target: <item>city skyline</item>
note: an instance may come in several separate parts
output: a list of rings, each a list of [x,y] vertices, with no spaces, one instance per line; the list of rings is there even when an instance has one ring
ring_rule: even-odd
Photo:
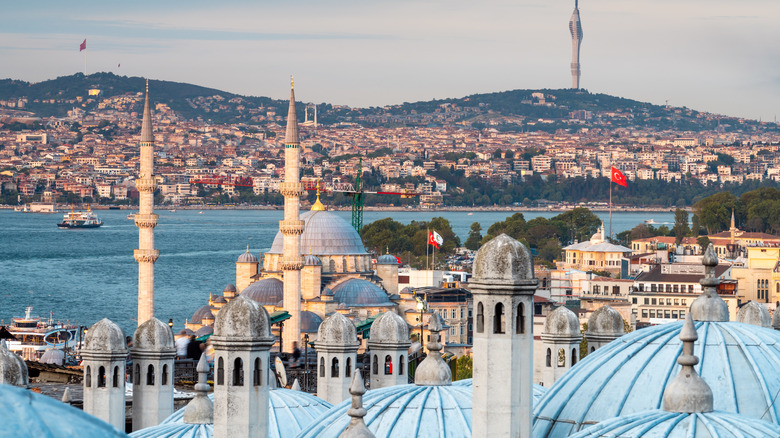
[[[83,71],[84,61],[78,45],[87,38],[87,73],[102,71],[190,83],[246,95],[286,98],[278,85],[294,72],[302,100],[356,106],[377,106],[514,89],[567,88],[571,82],[571,36],[567,28],[573,5],[571,1],[516,3],[496,0],[478,5],[463,1],[366,4],[350,1],[332,2],[326,5],[308,1],[291,4],[231,2],[216,4],[198,1],[188,3],[189,8],[143,1],[132,4],[107,4],[89,0],[73,6],[52,2],[9,5],[0,21],[4,26],[0,77],[39,81]],[[589,43],[582,47],[583,71],[581,87],[590,91],[704,111],[772,121],[780,109],[779,50],[773,43],[780,34],[772,21],[778,7],[768,0],[751,0],[741,3],[696,0],[682,4],[665,0],[641,7],[611,0],[592,0],[578,5],[589,30]]]

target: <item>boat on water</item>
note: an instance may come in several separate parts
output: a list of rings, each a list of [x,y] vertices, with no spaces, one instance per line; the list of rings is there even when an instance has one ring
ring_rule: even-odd
[[[72,211],[65,214],[62,222],[56,225],[60,228],[65,228],[69,229],[76,228],[96,228],[101,226],[104,224],[90,208],[86,211],[82,212],[76,212]]]
[[[77,346],[79,326],[70,324],[54,321],[52,311],[48,320],[44,320],[37,316],[32,315],[33,308],[30,306],[25,308],[25,315],[21,317],[13,317],[10,325],[5,326],[6,330],[13,335],[14,339],[6,339],[7,348],[11,351],[21,355],[25,360],[38,360],[48,350],[53,348],[63,350]]]
[[[644,221],[645,224],[657,224],[657,222],[653,219],[649,219]]]
[[[132,220],[134,220],[135,214],[133,213],[131,213],[127,215],[127,219]]]

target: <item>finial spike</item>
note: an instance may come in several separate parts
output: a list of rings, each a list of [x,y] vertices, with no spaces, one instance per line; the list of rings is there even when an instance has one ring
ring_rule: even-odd
[[[145,82],[146,82],[146,94],[150,93],[149,92],[149,82],[148,77]]]
[[[294,76],[292,75],[290,76],[291,84],[291,89],[294,89]]]
[[[183,421],[188,424],[209,424],[213,423],[213,404],[207,395],[211,387],[207,382],[207,376],[210,370],[210,366],[207,361],[205,352],[202,353],[196,368],[198,375],[198,383],[194,386],[195,396],[186,407],[183,416]]]
[[[663,400],[663,410],[668,412],[689,413],[704,413],[713,411],[713,396],[712,391],[708,385],[697,373],[693,366],[699,363],[699,358],[694,355],[694,345],[698,337],[691,313],[688,314],[680,332],[680,338],[683,344],[682,352],[678,359],[681,369],[679,373],[669,384],[664,391]]]
[[[349,391],[352,396],[352,406],[346,413],[352,418],[347,428],[338,436],[341,438],[374,438],[375,436],[368,428],[365,423],[363,417],[367,414],[367,410],[363,407],[362,398],[366,391],[360,369],[356,369],[353,376],[352,382],[350,386]]]
[[[247,244],[246,249],[246,253],[249,253],[249,244]]]
[[[66,387],[63,393],[63,395],[61,401],[64,403],[70,404],[71,400],[70,388]]]
[[[298,379],[296,378],[293,383],[290,389],[294,391],[301,391],[301,387]]]
[[[419,386],[447,386],[452,384],[452,374],[450,368],[443,360],[440,352],[443,347],[440,342],[440,336],[439,332],[443,330],[444,322],[441,316],[434,312],[428,320],[428,327],[430,334],[430,341],[427,345],[429,352],[428,356],[420,363],[415,373],[415,384]]]

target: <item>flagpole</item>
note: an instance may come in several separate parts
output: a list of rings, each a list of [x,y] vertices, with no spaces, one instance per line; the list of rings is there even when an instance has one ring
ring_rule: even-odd
[[[87,73],[87,52],[85,47],[84,52],[84,74],[86,77]]]
[[[612,181],[610,177],[609,184],[609,236],[611,239],[612,235],[612,185]]]
[[[429,256],[430,234],[430,230],[427,230],[426,241],[426,271],[429,270],[429,262],[428,264]]]

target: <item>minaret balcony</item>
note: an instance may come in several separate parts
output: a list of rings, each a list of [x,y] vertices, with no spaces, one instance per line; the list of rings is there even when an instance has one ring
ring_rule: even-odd
[[[300,197],[303,193],[303,185],[299,182],[283,182],[279,184],[279,190],[281,194],[285,197],[291,197],[296,196]]]
[[[280,232],[284,235],[301,235],[304,229],[304,221],[298,220],[281,220],[279,226]]]
[[[143,262],[149,263],[147,262],[155,263],[159,256],[159,250],[153,249],[134,249],[134,257],[136,261],[140,263]]]
[[[281,262],[281,266],[282,270],[298,270],[302,269],[304,262],[303,257],[297,256],[291,257],[285,257]]]
[[[156,214],[135,214],[134,217],[135,225],[140,228],[154,228],[158,224],[158,220],[159,216]]]
[[[153,192],[156,188],[156,180],[153,178],[142,178],[136,180],[136,187],[139,192]]]

